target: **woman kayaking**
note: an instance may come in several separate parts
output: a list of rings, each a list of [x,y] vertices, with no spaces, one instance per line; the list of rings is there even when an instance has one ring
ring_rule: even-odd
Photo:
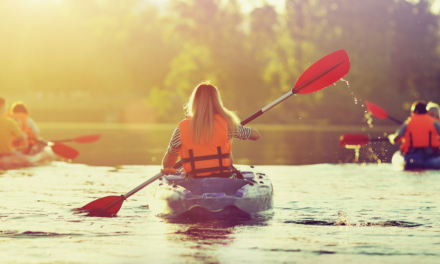
[[[239,119],[235,113],[229,110],[224,107],[218,89],[208,82],[203,82],[194,89],[185,107],[187,118],[183,120],[179,123],[172,136],[167,151],[164,156],[162,163],[162,172],[166,174],[171,174],[177,172],[173,167],[179,156],[182,161],[184,170],[186,174],[189,178],[212,177],[230,177],[233,175],[231,171],[232,159],[232,138],[256,140],[260,139],[260,134],[256,129],[245,127],[239,124]]]

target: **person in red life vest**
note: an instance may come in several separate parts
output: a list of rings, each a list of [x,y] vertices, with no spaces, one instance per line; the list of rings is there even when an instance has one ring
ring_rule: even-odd
[[[411,111],[411,115],[397,131],[395,134],[389,135],[389,139],[392,144],[398,142],[402,143],[400,147],[401,151],[405,157],[406,164],[409,166],[418,166],[416,167],[424,166],[428,164],[440,163],[439,151],[440,142],[438,138],[440,134],[440,123],[434,120],[427,112],[426,102],[422,101],[417,101],[412,104]]]
[[[38,150],[38,137],[39,129],[32,118],[29,116],[29,112],[27,107],[22,101],[17,101],[12,104],[8,116],[14,119],[17,123],[21,129],[27,136],[27,146],[25,146],[24,142],[16,140],[13,141],[13,147],[17,150],[21,151],[24,154],[28,154]]]
[[[440,108],[438,104],[431,102],[430,101],[427,105],[427,110],[429,115],[434,118],[435,121],[440,122],[440,118],[439,116],[440,112]]]
[[[5,113],[6,112],[5,99],[0,97],[0,157],[5,156],[14,155],[14,149],[12,148],[12,144],[13,138],[21,141],[26,148],[27,146],[26,133],[22,132],[17,124],[13,119],[6,116]]]
[[[233,162],[232,157],[232,138],[242,139],[259,140],[260,134],[256,129],[243,126],[239,124],[239,119],[235,113],[229,110],[224,107],[219,92],[216,87],[207,82],[203,82],[196,87],[193,91],[188,102],[185,107],[187,118],[183,120],[179,123],[172,136],[167,150],[162,161],[162,172],[165,174],[171,174],[177,171],[172,168],[176,162],[179,156],[182,161],[183,167],[186,174],[189,178],[210,177],[232,177],[231,167]]]

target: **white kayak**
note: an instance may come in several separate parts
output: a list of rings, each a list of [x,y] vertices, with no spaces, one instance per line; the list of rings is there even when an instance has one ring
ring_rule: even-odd
[[[149,186],[149,208],[155,215],[167,217],[174,217],[197,218],[201,217],[214,218],[259,218],[269,216],[273,214],[273,189],[272,184],[268,176],[263,173],[254,172],[250,166],[245,170],[240,170],[245,179],[221,178],[216,177],[186,180],[184,174],[177,174],[162,177]]]
[[[55,155],[50,147],[46,146],[36,153],[31,155],[17,154],[9,155],[0,157],[0,169],[4,170],[13,169],[17,169],[27,167],[37,166],[47,164],[54,160],[55,160]]]

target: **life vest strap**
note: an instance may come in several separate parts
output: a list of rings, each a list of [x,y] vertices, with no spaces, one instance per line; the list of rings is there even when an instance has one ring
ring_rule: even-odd
[[[230,167],[221,166],[223,167],[218,166],[220,167],[215,167],[200,169],[191,170],[188,174],[190,175],[197,176],[196,174],[198,173],[202,173],[213,172],[220,171],[221,173],[225,172],[229,172],[230,171]]]
[[[184,163],[191,163],[191,161],[199,161],[217,159],[221,159],[219,160],[226,158],[230,158],[230,153],[225,153],[227,154],[223,154],[217,155],[219,154],[213,155],[201,156],[189,158],[183,158],[180,160]],[[190,155],[191,157],[192,149],[189,150]]]
[[[429,147],[432,147],[432,131],[429,131]]]
[[[432,147],[432,131],[429,131],[429,147]],[[409,133],[410,143],[410,147],[413,148],[414,148],[413,144],[413,140],[412,133]]]
[[[223,153],[221,152],[221,148],[219,145],[217,148],[218,154],[214,155],[199,156],[197,157],[194,156],[193,149],[189,149],[188,151],[189,155],[189,158],[183,158],[181,159],[182,163],[190,163],[191,167],[191,171],[187,174],[197,177],[197,173],[203,173],[220,171],[220,173],[229,172],[230,172],[231,168],[230,166],[223,166],[223,164],[222,159],[226,158],[230,158],[230,153]],[[216,159],[220,160],[219,161],[219,166],[215,167],[206,168],[198,169],[195,168],[195,162],[197,161],[210,160],[214,160]]]

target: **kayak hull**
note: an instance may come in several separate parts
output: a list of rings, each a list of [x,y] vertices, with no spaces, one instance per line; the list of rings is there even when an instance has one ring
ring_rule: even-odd
[[[55,155],[50,147],[47,146],[43,148],[39,152],[32,155],[26,155],[20,154],[14,155],[4,156],[0,158],[0,169],[5,170],[16,169],[35,166],[44,165],[49,163],[55,159]]]
[[[412,171],[427,170],[440,170],[440,158],[439,156],[435,157],[433,157],[426,159],[420,157],[422,156],[406,157],[404,156],[400,150],[394,153],[392,158],[392,162],[393,166],[396,170],[408,170]]]
[[[162,177],[149,187],[149,207],[152,212],[158,216],[192,218],[257,218],[266,217],[273,214],[273,188],[269,177],[262,173],[255,173],[251,171],[241,171],[246,179],[216,178],[206,178],[200,179],[184,180],[184,175],[174,175]]]

